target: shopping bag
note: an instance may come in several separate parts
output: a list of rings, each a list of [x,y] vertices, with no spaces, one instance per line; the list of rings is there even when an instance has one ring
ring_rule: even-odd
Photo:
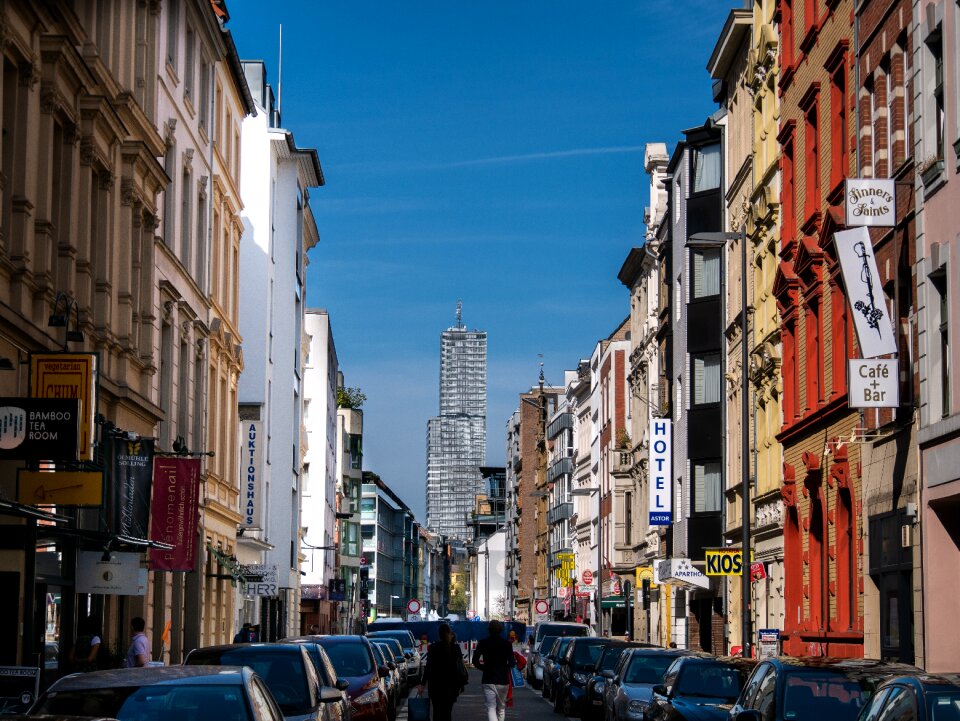
[[[429,721],[430,717],[430,703],[429,698],[422,696],[410,696],[407,701],[407,715],[408,721]]]
[[[518,668],[514,667],[510,669],[511,673],[512,681],[512,686],[515,688],[520,688],[524,686],[525,682],[522,674]]]

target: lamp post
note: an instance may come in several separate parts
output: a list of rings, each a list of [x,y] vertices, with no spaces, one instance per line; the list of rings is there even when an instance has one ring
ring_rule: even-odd
[[[730,232],[705,232],[692,234],[686,244],[687,248],[724,248],[729,240],[739,240],[741,247],[741,349],[742,371],[741,402],[741,449],[742,503],[741,507],[742,545],[741,599],[742,655],[746,658],[751,657],[752,639],[752,621],[750,609],[751,592],[750,577],[750,498],[749,475],[749,406],[748,397],[749,383],[747,374],[748,362],[747,334],[748,330],[746,225],[738,233]]]
[[[602,637],[603,633],[602,608],[602,592],[603,576],[602,553],[602,527],[600,491],[599,487],[592,488],[579,488],[570,490],[570,496],[592,496],[596,494],[598,499],[597,508],[597,572],[595,577],[596,583],[596,607],[597,633],[598,637]]]
[[[390,597],[391,601],[390,606],[390,613],[391,617],[394,617],[393,602],[394,599],[400,600],[400,596],[396,595],[391,595]]]

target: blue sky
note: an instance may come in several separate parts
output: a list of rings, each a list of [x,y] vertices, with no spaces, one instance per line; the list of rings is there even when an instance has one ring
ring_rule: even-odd
[[[457,298],[462,299],[465,325],[488,331],[488,464],[504,464],[505,425],[520,393],[536,383],[542,353],[547,380],[555,383],[628,315],[628,293],[615,277],[629,249],[643,240],[643,210],[649,199],[642,157],[645,142],[666,142],[671,150],[682,129],[699,124],[714,110],[705,65],[734,0],[640,0],[585,3],[562,0],[492,0],[485,2],[231,0],[229,24],[242,59],[265,59],[271,84],[277,89],[280,24],[283,28],[281,118],[300,146],[317,148],[327,184],[310,195],[321,238],[309,257],[307,304],[329,310],[340,363],[348,384],[366,392],[364,467],[380,474],[425,522],[425,443],[427,419],[438,412],[439,333],[454,323]]]

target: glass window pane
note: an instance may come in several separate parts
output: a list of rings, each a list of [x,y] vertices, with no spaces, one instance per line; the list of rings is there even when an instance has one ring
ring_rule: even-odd
[[[720,249],[697,249],[691,253],[692,295],[694,299],[718,295],[720,291]]]
[[[694,357],[692,362],[693,368],[693,405],[720,403],[721,386],[720,359],[720,354],[711,354],[699,357]]]
[[[718,188],[720,187],[720,173],[721,165],[720,144],[713,144],[694,150],[693,163],[694,186],[692,191],[695,193]]]

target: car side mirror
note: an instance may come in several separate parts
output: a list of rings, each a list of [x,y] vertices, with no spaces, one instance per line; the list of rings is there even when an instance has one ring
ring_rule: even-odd
[[[404,658],[408,659],[408,660],[412,658],[413,656],[413,654],[412,653],[408,651],[409,652],[404,652]]]
[[[652,687],[652,692],[665,697],[668,696],[668,692],[667,687],[663,684],[657,684]]]
[[[752,709],[746,709],[739,712],[736,717],[736,721],[762,721],[762,715],[758,710]]]
[[[611,670],[603,670],[600,675],[604,678],[608,680],[613,680],[615,676],[614,672]]]
[[[393,662],[389,662],[391,663],[388,663],[388,669],[392,671],[397,669],[397,664]]]
[[[335,686],[338,690],[345,691],[349,689],[349,682],[345,680],[341,679],[336,681]]]
[[[378,666],[378,673],[381,678],[388,677],[390,673],[390,669],[384,665],[380,665],[382,666]]]
[[[320,693],[319,695],[321,703],[332,703],[341,701],[343,698],[343,693],[341,689],[332,687],[325,686],[320,689]]]

